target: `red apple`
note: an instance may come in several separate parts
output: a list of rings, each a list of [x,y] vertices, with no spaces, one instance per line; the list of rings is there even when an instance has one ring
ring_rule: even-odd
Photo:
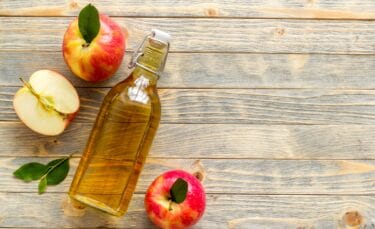
[[[46,135],[56,135],[61,134],[78,112],[80,102],[77,92],[71,83],[63,76],[56,72],[48,70],[39,70],[32,74],[28,82],[24,82],[24,87],[18,90],[14,97],[13,103],[16,113],[24,124],[34,131]]]
[[[197,223],[204,213],[206,202],[204,189],[200,181],[194,176],[182,170],[173,170],[164,173],[155,179],[149,187],[146,193],[145,200],[145,206],[148,216],[153,223],[159,227],[165,229],[174,229],[187,228]],[[184,187],[185,189],[185,196],[184,193]]]
[[[77,76],[87,81],[93,82],[105,80],[112,76],[118,69],[123,59],[126,44],[125,43],[127,38],[118,24],[106,15],[102,14],[99,15],[95,7],[90,4],[80,11],[81,12],[78,18],[75,19],[69,26],[65,33],[63,41],[63,54],[65,61],[73,73]]]

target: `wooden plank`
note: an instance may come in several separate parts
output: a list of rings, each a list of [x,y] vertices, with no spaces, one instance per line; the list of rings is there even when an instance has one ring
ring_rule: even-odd
[[[303,2],[296,0],[263,1],[259,0],[249,2],[245,0],[226,1],[214,0],[202,2],[198,0],[184,1],[177,1],[172,4],[168,1],[164,0],[155,0],[151,2],[146,1],[126,0],[111,1],[106,0],[95,1],[95,6],[97,6],[101,12],[111,15],[118,16],[149,16],[153,17],[158,16],[166,17],[170,16],[177,17],[236,17],[267,18],[309,18],[320,19],[324,18],[335,19],[375,19],[375,13],[370,9],[374,9],[375,3],[370,0],[363,0],[359,3],[355,0],[345,1],[344,4],[340,2],[332,0],[320,1],[307,1]],[[23,0],[14,1],[8,0],[3,0],[0,4],[0,15],[11,16],[73,16],[77,15],[80,9],[86,5],[90,1],[86,0],[80,1],[67,1],[55,0],[51,1]]]
[[[375,56],[371,55],[318,55],[296,54],[252,54],[218,53],[170,53],[164,74],[159,81],[159,87],[168,88],[246,88],[328,88],[375,89],[375,81],[373,77],[375,73]],[[126,57],[120,69],[114,77],[104,82],[95,84],[83,81],[73,75],[66,65],[60,52],[19,51],[15,52],[0,51],[0,70],[2,74],[0,78],[0,85],[17,86],[21,85],[18,77],[22,76],[26,79],[33,72],[40,69],[51,69],[57,71],[66,76],[77,86],[90,87],[111,87],[129,74],[127,64],[130,60],[130,52]]]
[[[149,157],[184,158],[246,158],[279,159],[375,159],[375,135],[373,125],[328,125],[324,126],[318,125],[254,125],[232,124],[171,124],[161,123]],[[60,156],[83,151],[93,124],[73,122],[63,134],[56,137],[45,136],[35,133],[19,122],[0,122],[0,156]],[[22,138],[22,144],[18,143]]]
[[[156,18],[116,18],[117,23],[127,27],[127,32],[130,36],[128,47],[134,48],[153,27],[169,32],[173,38],[171,52],[246,52],[279,53],[329,53],[352,54],[375,54],[375,40],[374,25],[372,21],[295,20],[240,19],[216,19]],[[51,51],[60,51],[64,32],[72,18],[33,17],[0,17],[0,49],[4,51],[14,50]]]
[[[160,89],[159,93],[161,98],[163,123],[225,123],[272,124],[355,124],[375,125],[375,91],[371,90],[280,90],[272,89],[266,90],[244,89]],[[79,122],[93,122],[100,106],[102,99],[109,89],[103,88],[81,88],[77,91],[81,97],[81,110],[75,119]],[[0,115],[0,120],[14,121],[18,120],[12,105],[13,96],[18,88],[14,87],[0,87],[0,107],[2,111]]]
[[[238,195],[208,195],[206,213],[195,228],[247,228],[348,228],[351,224],[361,228],[373,228],[375,223],[375,209],[373,204],[375,200],[374,196],[260,196]],[[85,227],[148,228],[152,227],[143,208],[143,195],[135,194],[125,217],[114,217],[90,208],[84,209],[76,209],[72,207],[66,194],[56,194],[48,193],[43,195],[19,193],[1,193],[0,198],[3,204],[0,205],[0,211],[1,227],[53,227],[66,228]],[[347,217],[351,214],[358,218]]]
[[[276,195],[302,194],[331,195],[335,194],[346,195],[375,194],[375,160],[262,160],[240,159],[202,159],[200,160],[192,159],[148,158],[137,186],[136,193],[145,193],[147,188],[158,175],[168,170],[175,169],[182,169],[193,172],[198,168],[198,164],[203,167],[206,177],[204,180],[204,185],[207,193],[223,193],[227,194],[231,193],[242,194],[265,194]],[[55,158],[28,158],[0,157],[0,184],[0,192],[28,192],[37,193],[37,182],[25,183],[17,179],[13,178],[12,173],[23,164],[34,161],[45,163]],[[60,185],[48,188],[48,192],[67,192],[80,158],[75,158],[71,160],[72,168],[67,179]]]

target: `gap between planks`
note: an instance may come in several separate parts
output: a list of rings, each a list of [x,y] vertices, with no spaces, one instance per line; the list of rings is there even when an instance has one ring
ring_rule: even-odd
[[[154,160],[162,160],[166,159],[177,160],[183,159],[196,160],[215,160],[219,161],[228,160],[236,161],[240,160],[259,161],[295,161],[299,162],[318,161],[326,162],[334,161],[332,162],[339,161],[362,161],[375,162],[375,158],[353,158],[355,159],[347,158],[310,158],[272,158],[250,157],[222,157],[180,157],[182,156],[177,157],[155,156],[150,155],[146,157]],[[72,154],[44,155],[13,155],[13,157],[11,153],[7,155],[0,155],[0,158],[6,159],[7,158],[17,158],[24,159],[28,158],[51,159],[66,157]],[[80,159],[82,152],[77,153],[71,156],[71,158]]]
[[[247,17],[237,16],[239,17],[231,16],[217,16],[213,17],[205,16],[143,16],[121,15],[108,15],[112,18],[119,18],[144,19],[142,18],[149,19],[189,19],[201,19],[220,20],[218,19],[233,20],[241,19],[248,20],[257,20],[261,19],[268,20],[287,20],[316,21],[371,21],[375,21],[375,18],[352,18],[348,17],[336,18],[325,17],[319,18],[311,18],[289,17]],[[0,14],[0,19],[1,17],[24,18],[41,18],[45,17],[52,18],[75,18],[79,15],[62,15],[60,16],[56,15],[52,16],[38,15],[5,15]]]
[[[346,91],[359,91],[357,90],[366,91],[371,91],[375,90],[375,88],[324,88],[324,89],[316,87],[303,88],[299,87],[216,87],[218,86],[210,87],[177,87],[173,86],[171,87],[165,86],[161,86],[157,89],[164,90],[172,89],[181,90],[185,89],[190,90],[208,90],[212,89],[219,90],[248,90],[246,89],[253,90],[305,90],[303,91],[310,90],[322,90],[327,89],[325,90]],[[74,86],[75,88],[80,89],[110,89],[114,87],[110,86],[107,86],[96,85],[92,86]],[[2,87],[15,88],[19,88],[23,87],[22,83],[19,84],[21,85],[0,85],[0,89]],[[0,120],[1,121],[7,121],[5,120]]]
[[[320,194],[322,193],[312,194],[284,193],[280,194],[276,193],[268,193],[264,192],[260,193],[242,193],[232,192],[234,193],[228,192],[204,192],[208,195],[221,195],[242,196],[274,196],[285,197],[289,196],[304,197],[316,197],[320,196],[325,197],[335,197],[333,196],[342,197],[358,197],[362,196],[367,197],[375,197],[375,194],[343,194],[337,193],[339,194],[331,193],[333,194],[328,193]],[[34,191],[0,191],[0,194],[33,194],[37,195],[36,190]],[[65,194],[69,195],[67,191],[57,191],[53,190],[51,191],[47,189],[46,193],[55,194]],[[135,191],[134,194],[139,195],[143,195],[147,192],[143,191]],[[34,183],[30,183],[31,186]],[[0,228],[2,228],[1,225]],[[52,186],[47,186],[50,187]]]
[[[234,51],[210,51],[198,50],[190,51],[182,50],[176,51],[172,50],[167,53],[178,54],[236,54],[243,55],[250,54],[248,55],[254,54],[258,54],[263,55],[261,54],[270,55],[287,55],[291,54],[304,55],[315,55],[336,56],[367,56],[365,57],[371,56],[375,56],[375,53],[331,53],[309,52],[275,52],[241,51],[242,52]],[[2,49],[1,48],[0,53],[3,52],[5,53],[9,52],[20,53],[25,52],[40,53],[57,53],[61,54],[61,52],[56,50],[30,50],[8,49]],[[130,55],[134,53],[134,49],[130,49],[125,51],[128,55]],[[131,48],[135,48],[133,47],[128,47]]]
[[[296,161],[301,162],[306,161],[341,161],[345,160],[356,161],[375,161],[375,158],[279,158],[275,157],[271,158],[253,157],[201,157],[197,156],[191,157],[184,157],[180,156],[176,157],[168,156],[170,157],[164,156],[156,156],[150,155],[146,157],[148,158],[158,160],[170,159],[177,160],[181,159],[198,160],[237,160],[242,159],[240,160],[263,161]],[[66,157],[72,154],[67,154],[41,155],[18,155],[12,156],[12,153],[5,153],[4,155],[0,154],[0,158],[7,158],[14,157],[23,159],[28,158],[46,159],[49,158],[53,159],[56,158]],[[74,154],[71,158],[80,159],[82,153],[77,151],[77,155]]]

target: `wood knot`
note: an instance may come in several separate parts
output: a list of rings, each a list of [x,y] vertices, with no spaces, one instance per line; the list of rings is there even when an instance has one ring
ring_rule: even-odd
[[[219,12],[217,8],[206,8],[204,11],[205,15],[211,17],[215,17],[219,15]]]
[[[283,36],[285,33],[285,29],[283,28],[276,28],[274,32],[275,35],[279,37]]]
[[[74,217],[82,217],[86,212],[85,206],[77,201],[68,197],[62,202],[62,206],[64,214],[64,215]]]
[[[198,180],[202,181],[203,179],[203,174],[199,171],[195,172],[194,171],[193,176],[195,176]]]
[[[70,1],[69,5],[70,9],[78,9],[79,7],[78,3],[74,0]]]
[[[220,196],[211,194],[210,197],[211,200],[213,201],[217,201],[219,197]]]
[[[312,6],[314,5],[316,0],[307,0],[307,6],[311,7]]]
[[[204,168],[201,162],[199,161],[201,160],[196,160],[193,164],[192,166],[194,171],[192,174],[194,176],[203,183],[203,181],[204,181],[206,177],[206,173]]]
[[[360,213],[356,211],[352,211],[350,212],[346,212],[343,216],[343,222],[347,225],[353,227],[361,225],[363,221],[363,217],[359,214]]]
[[[129,36],[129,32],[127,28],[123,26],[121,26],[121,29],[125,37],[126,40]]]

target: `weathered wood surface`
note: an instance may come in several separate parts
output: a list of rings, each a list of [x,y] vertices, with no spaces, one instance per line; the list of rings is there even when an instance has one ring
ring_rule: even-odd
[[[375,125],[254,125],[232,124],[171,124],[161,123],[154,142],[149,157],[180,158],[187,158],[192,159],[203,158],[228,158],[239,159],[243,158],[254,159],[375,159]],[[0,122],[0,156],[39,157],[60,156],[83,151],[93,124],[73,122],[63,134],[58,136],[42,136],[30,130],[23,124],[19,122]],[[14,140],[22,138],[22,144]]]
[[[126,0],[110,1],[106,0],[93,2],[102,12],[114,16],[129,37],[127,58],[114,78],[101,83],[91,84],[74,77],[63,61],[61,50],[62,39],[66,27],[88,1],[0,0],[0,227],[40,227],[49,228],[98,227],[153,228],[144,211],[143,200],[146,188],[155,177],[164,171],[175,168],[194,171],[201,165],[206,175],[204,183],[208,195],[207,208],[204,217],[195,228],[358,228],[375,229],[375,58],[375,0],[324,1],[298,0],[176,1],[172,3],[166,0],[144,1]],[[109,89],[129,73],[126,64],[134,47],[150,29],[156,27],[170,32],[173,37],[172,46],[165,73],[159,83],[162,106],[162,122],[138,184],[136,192],[126,217],[116,218],[89,208],[83,210],[75,209],[70,205],[66,194],[102,99]],[[28,78],[32,72],[45,68],[55,70],[67,76],[78,89],[82,103],[79,115],[62,135],[55,137],[40,136],[23,125],[16,116],[12,107],[12,98],[21,85],[17,77]],[[13,178],[12,172],[24,163],[34,161],[44,162],[74,152],[78,152],[72,160],[68,177],[61,185],[50,187],[45,195],[36,195],[37,183],[27,184]]]
[[[169,32],[173,38],[173,43],[170,51],[177,52],[250,52],[273,53],[328,53],[351,54],[375,54],[375,44],[374,21],[366,21],[324,20],[278,20],[256,19],[210,19],[166,18],[115,18],[119,24],[127,28],[127,32],[130,36],[128,50],[132,50],[141,39],[154,27]],[[0,50],[6,51],[15,50],[60,51],[64,32],[73,18],[49,17],[0,17]]]
[[[145,193],[150,183],[160,174],[165,171],[173,169],[182,169],[193,172],[198,169],[197,162],[201,166],[207,175],[204,180],[204,185],[207,193],[224,194],[264,194],[273,195],[308,194],[329,195],[333,193],[337,195],[375,195],[375,160],[262,160],[240,159],[200,159],[202,160],[188,159],[148,158],[148,159],[137,186],[136,193]],[[37,182],[25,183],[12,177],[12,172],[27,162],[35,161],[45,163],[54,158],[25,158],[1,157],[0,160],[0,192],[26,192],[37,193]],[[48,187],[48,192],[67,192],[71,183],[74,172],[79,162],[79,158],[73,158],[71,162],[72,169],[69,174],[68,178],[60,185],[53,187]]]
[[[330,0],[320,1],[310,0],[304,1],[292,0],[272,0],[264,1],[260,0],[250,1],[246,0],[224,1],[219,0],[203,1],[198,0],[184,1],[176,1],[172,3],[167,0],[146,1],[128,0],[123,0],[113,1],[106,0],[102,1],[96,1],[95,5],[104,13],[115,16],[137,16],[160,17],[224,17],[277,18],[302,18],[325,19],[375,19],[375,3],[371,0],[352,0],[340,1]],[[85,0],[75,1],[77,0],[63,1],[53,0],[49,1],[27,0],[4,0],[0,2],[0,15],[13,16],[74,16],[78,14],[79,10],[91,1]]]
[[[371,90],[279,90],[273,89],[266,90],[244,89],[163,89],[158,91],[161,97],[162,109],[162,123],[230,123],[267,124],[375,124],[375,91]],[[93,122],[95,118],[103,98],[108,91],[108,88],[80,88],[78,92],[81,98],[81,110],[75,119],[79,122]],[[0,107],[2,111],[0,115],[0,120],[17,121],[17,117],[12,106],[12,98],[19,87],[0,87]]]
[[[207,204],[206,213],[203,218],[194,228],[227,228],[231,229],[274,228],[350,228],[349,225],[354,225],[362,228],[371,229],[375,227],[375,204],[375,198],[371,196],[304,196],[282,195],[278,196],[260,195],[227,195],[209,194]],[[147,217],[143,207],[143,194],[135,194],[126,217],[115,218],[93,209],[76,210],[72,208],[65,193],[47,193],[36,198],[34,193],[0,193],[0,199],[2,203],[0,207],[0,222],[5,227],[30,227],[30,225],[47,228],[64,227],[74,228],[79,227],[101,227],[142,228],[153,228]],[[357,217],[347,217],[351,214]]]
[[[345,55],[291,54],[259,54],[217,53],[170,53],[165,72],[159,81],[159,87],[166,88],[291,88],[306,88],[375,89],[375,55]],[[131,53],[127,53],[124,61],[119,71],[109,80],[94,84],[81,80],[73,75],[64,62],[61,52],[17,51],[0,51],[0,85],[17,86],[21,85],[19,77],[27,78],[35,71],[42,69],[49,69],[57,71],[70,79],[75,86],[88,87],[110,87],[126,77],[130,72],[126,65],[130,59]]]

